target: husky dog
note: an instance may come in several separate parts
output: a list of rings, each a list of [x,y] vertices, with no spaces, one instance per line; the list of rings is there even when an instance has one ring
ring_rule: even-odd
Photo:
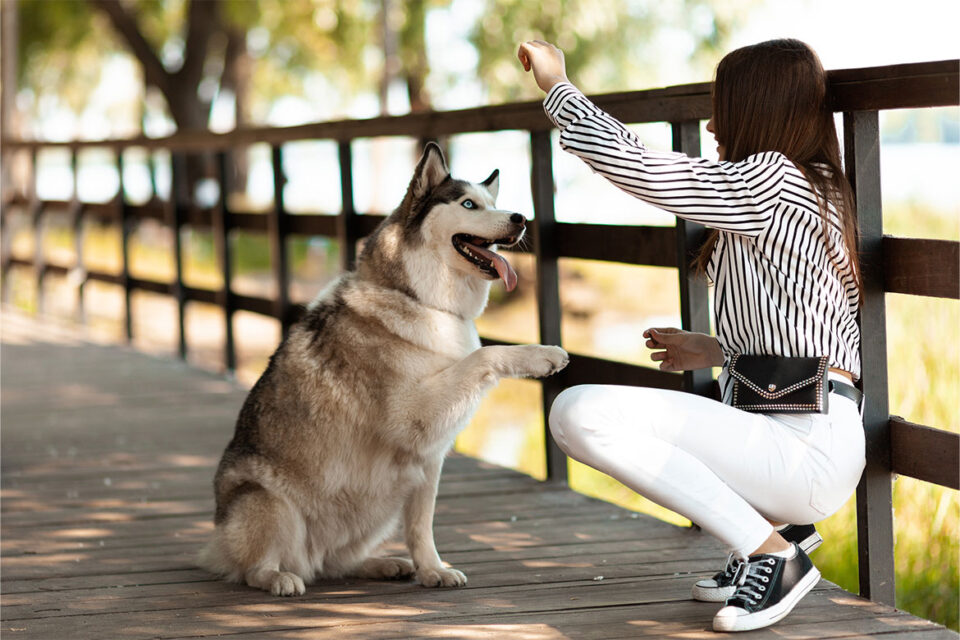
[[[498,171],[479,185],[451,178],[438,146],[430,143],[422,155],[401,205],[368,237],[355,271],[344,274],[321,293],[272,356],[267,368],[247,397],[214,478],[216,504],[214,537],[201,554],[200,565],[225,578],[285,596],[304,594],[305,584],[317,578],[355,577],[381,579],[415,576],[424,587],[465,585],[465,574],[442,563],[433,538],[433,513],[443,459],[487,390],[503,377],[544,377],[564,368],[569,358],[564,350],[553,345],[481,346],[473,321],[484,309],[492,280],[502,279],[509,290],[516,286],[517,274],[493,245],[512,246],[522,237],[526,224],[522,215],[496,209]],[[401,519],[411,559],[373,556],[379,545],[395,531]]]

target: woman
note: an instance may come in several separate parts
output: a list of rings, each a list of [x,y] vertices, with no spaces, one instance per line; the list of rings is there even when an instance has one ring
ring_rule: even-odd
[[[719,382],[726,402],[668,390],[588,384],[564,390],[553,404],[549,420],[553,436],[568,455],[614,477],[650,499],[691,519],[731,548],[726,569],[693,587],[695,599],[726,602],[713,619],[715,631],[739,631],[765,627],[783,618],[817,582],[820,575],[796,540],[811,535],[806,544],[820,542],[812,527],[778,530],[779,523],[812,523],[833,514],[853,493],[865,464],[859,392],[851,384],[860,376],[858,312],[860,286],[852,193],[841,171],[837,136],[826,98],[825,73],[815,53],[801,41],[777,40],[734,50],[718,64],[713,92],[713,116],[706,127],[717,139],[720,162],[647,149],[634,133],[586,99],[567,79],[562,51],[540,40],[521,44],[518,57],[546,93],[545,111],[560,131],[560,147],[576,155],[621,190],[712,230],[697,262],[715,286],[715,337],[673,329],[649,329],[643,333],[661,370],[675,371],[724,366]],[[736,354],[800,357],[829,356],[829,413],[750,413],[730,406],[729,360]]]

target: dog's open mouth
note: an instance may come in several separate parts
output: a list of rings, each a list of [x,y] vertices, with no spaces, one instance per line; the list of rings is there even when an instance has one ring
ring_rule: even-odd
[[[517,235],[495,240],[490,240],[467,234],[461,234],[453,235],[452,242],[454,247],[462,256],[476,266],[479,270],[493,277],[502,279],[508,291],[512,291],[517,285],[517,274],[507,260],[502,256],[488,248],[495,244],[509,246],[515,244],[518,239]]]

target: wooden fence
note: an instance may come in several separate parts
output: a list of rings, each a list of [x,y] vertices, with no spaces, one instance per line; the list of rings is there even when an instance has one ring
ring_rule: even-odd
[[[33,267],[39,293],[46,274],[81,273],[77,287],[94,280],[121,286],[125,294],[125,336],[132,337],[130,293],[139,290],[174,296],[179,310],[179,354],[186,357],[184,310],[188,300],[216,304],[225,312],[225,365],[232,370],[236,363],[232,316],[242,310],[277,318],[286,330],[299,312],[289,299],[289,265],[285,240],[290,235],[329,236],[339,240],[343,270],[354,263],[356,242],[379,224],[382,216],[358,215],[353,203],[352,140],[380,136],[401,136],[428,139],[459,133],[522,130],[529,132],[532,167],[531,185],[535,214],[530,231],[536,268],[540,341],[561,345],[558,258],[565,257],[677,268],[683,328],[707,333],[709,326],[706,284],[687,267],[701,242],[703,228],[679,220],[676,227],[622,226],[559,223],[555,219],[552,151],[549,124],[538,101],[456,111],[311,124],[284,128],[250,128],[227,133],[187,132],[160,139],[145,138],[63,143],[3,140],[5,152],[30,153],[34,178],[27,194],[5,195],[0,223],[6,225],[11,209],[27,209],[35,229],[37,251],[33,260],[15,259],[5,250],[1,265],[4,279],[12,266]],[[845,165],[857,197],[865,290],[861,319],[867,467],[857,492],[860,593],[878,602],[894,604],[892,474],[902,474],[958,490],[959,435],[889,416],[885,305],[885,292],[960,299],[960,246],[958,242],[884,236],[882,232],[878,111],[960,104],[960,60],[947,61],[833,71],[829,75],[835,111],[843,114]],[[171,195],[180,193],[189,154],[215,154],[220,188],[219,204],[205,209],[178,197],[137,206],[125,202],[123,182],[123,150],[136,148],[171,152]],[[626,123],[671,122],[674,150],[693,155],[700,154],[700,122],[712,115],[709,82],[655,90],[595,96],[595,103]],[[338,143],[342,209],[338,215],[288,215],[283,201],[283,144],[302,140],[332,140]],[[103,148],[115,151],[120,188],[113,202],[98,204],[72,201],[42,201],[36,194],[37,150],[57,147],[70,150],[75,184],[78,149]],[[68,208],[77,232],[87,217],[121,225],[123,258],[120,274],[84,269],[78,233],[76,265],[46,263],[42,250],[41,223],[45,210]],[[709,370],[676,374],[572,353],[567,370],[542,382],[544,413],[562,388],[579,383],[619,383],[683,390],[710,395],[714,387]],[[271,144],[275,203],[268,215],[231,210],[228,203],[227,167],[231,150],[256,143]],[[228,235],[233,229],[268,234],[272,255],[272,272],[278,294],[275,298],[240,295],[231,290],[232,256]],[[152,218],[173,229],[176,278],[170,283],[131,277],[127,239],[137,224]],[[183,283],[180,228],[211,228],[223,285],[218,291],[189,287]],[[566,481],[567,460],[546,431],[548,479]]]

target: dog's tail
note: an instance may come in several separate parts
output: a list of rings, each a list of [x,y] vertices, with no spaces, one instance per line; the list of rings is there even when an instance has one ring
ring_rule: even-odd
[[[223,548],[219,530],[214,532],[214,537],[198,553],[195,560],[198,567],[229,581],[234,582],[242,582],[241,572]]]

